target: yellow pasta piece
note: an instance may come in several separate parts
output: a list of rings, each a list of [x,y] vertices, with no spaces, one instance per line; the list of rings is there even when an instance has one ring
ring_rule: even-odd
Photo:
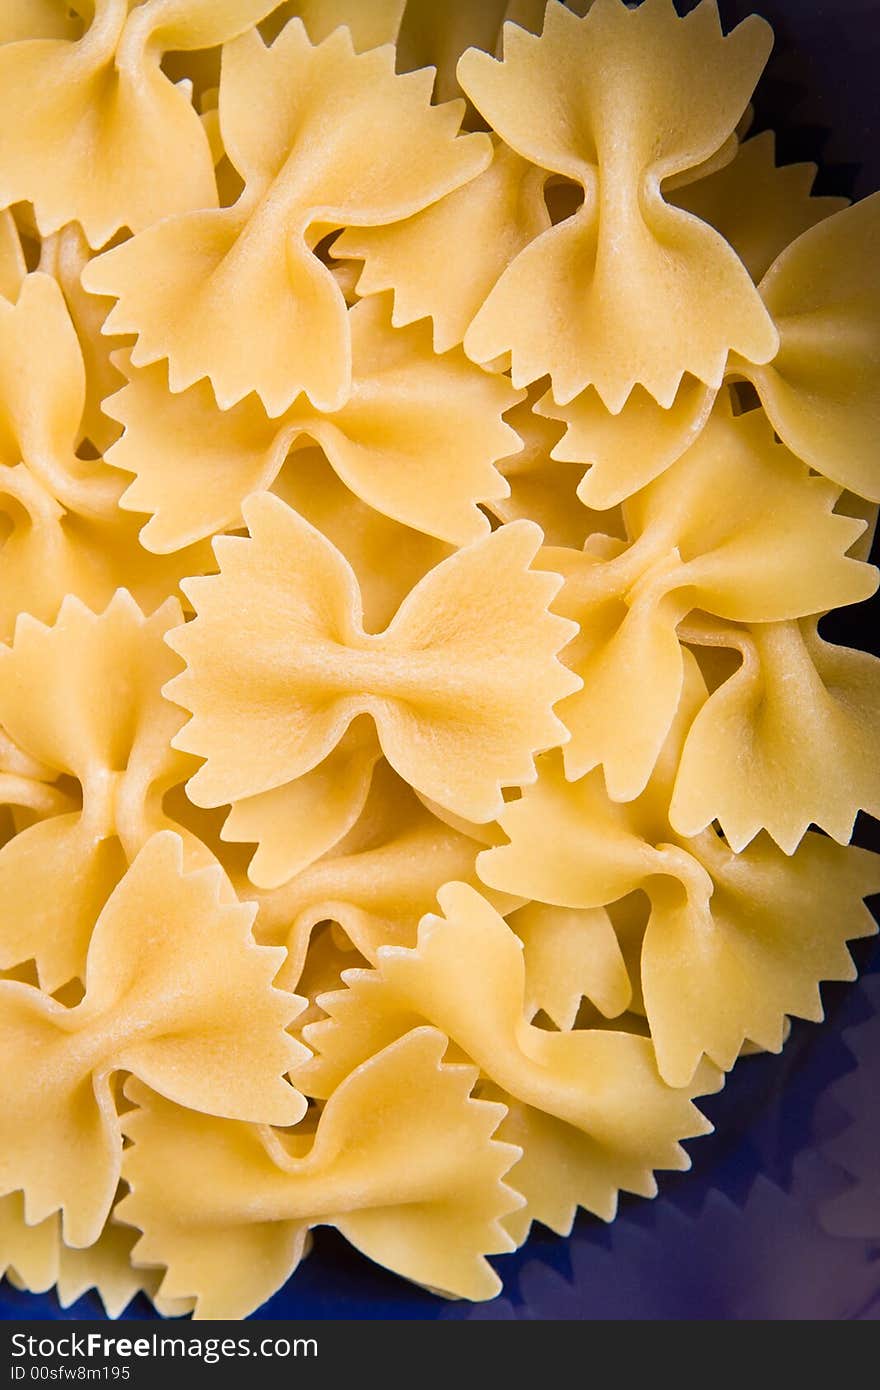
[[[540,1010],[562,1031],[573,1029],[583,998],[589,999],[605,1017],[616,1018],[629,1008],[633,991],[613,923],[603,907],[582,910],[555,907],[533,901],[512,914],[507,922],[523,943],[526,985],[526,1016],[530,1017]]]
[[[617,414],[613,414],[604,406],[598,393],[592,386],[565,406],[557,405],[549,392],[534,406],[537,414],[565,423],[567,429],[552,451],[551,458],[575,464],[590,465],[577,486],[577,496],[585,506],[601,510],[615,506],[645,487],[680,458],[698,438],[706,424],[715,400],[715,392],[694,378],[684,378],[671,405],[664,410],[643,387],[636,385]]]
[[[563,433],[558,423],[537,412],[537,403],[543,393],[540,388],[530,388],[525,399],[508,413],[508,422],[520,438],[522,446],[518,451],[499,461],[497,467],[508,483],[511,495],[490,502],[487,507],[500,521],[531,520],[541,525],[547,545],[580,549],[590,534],[597,530],[622,534],[622,521],[618,514],[607,513],[599,514],[585,507],[577,493],[579,478],[578,470],[556,459],[556,447]]]
[[[368,632],[382,631],[390,622],[408,593],[429,571],[452,554],[456,546],[398,522],[361,499],[342,482],[321,448],[295,448],[270,490],[326,536],[347,559],[357,577],[363,605],[363,624]],[[428,446],[417,457],[426,458]]]
[[[554,609],[580,624],[580,632],[563,657],[582,678],[582,689],[566,699],[557,710],[572,735],[564,753],[566,774],[576,779],[601,762],[612,797],[626,801],[642,792],[669,729],[682,689],[682,654],[676,626],[693,609],[748,623],[788,620],[866,598],[877,589],[877,571],[846,554],[865,524],[832,511],[840,493],[779,445],[760,410],[735,418],[718,408],[696,442],[680,460],[628,503],[625,510],[632,543],[591,544],[583,553],[547,550],[543,561],[567,577]]]
[[[521,398],[506,378],[487,375],[471,365],[460,351],[435,357],[424,324],[397,331],[390,327],[389,303],[379,297],[359,303],[347,314],[352,338],[353,372],[350,397],[338,411],[322,412],[302,400],[278,420],[269,419],[253,396],[229,410],[219,411],[206,382],[179,394],[170,394],[164,365],[137,370],[120,358],[129,382],[105,407],[124,427],[123,437],[108,453],[107,462],[136,476],[122,498],[122,507],[153,514],[141,536],[145,547],[159,553],[173,551],[220,530],[240,525],[243,499],[272,485],[294,444],[311,440],[321,447],[344,484],[377,512],[453,544],[464,544],[490,529],[477,504],[492,501],[509,491],[494,463],[517,448],[517,436],[501,417]],[[449,412],[448,400],[455,399],[457,410]]]
[[[127,587],[147,608],[155,608],[174,590],[183,574],[202,573],[214,566],[209,545],[191,546],[168,559],[152,557],[137,545],[138,519],[117,510],[121,481],[102,462],[83,459],[77,455],[87,403],[86,380],[80,345],[59,284],[45,273],[27,275],[14,305],[0,297],[0,506],[7,534],[0,556],[0,638],[10,638],[18,613],[25,612],[45,622],[53,622],[65,595],[73,593],[98,608],[107,604],[118,587]]]
[[[790,858],[762,835],[738,855],[711,828],[686,839],[669,824],[669,804],[684,738],[706,693],[693,657],[688,652],[685,667],[687,678],[679,710],[654,773],[642,797],[624,804],[611,801],[598,771],[574,783],[565,780],[558,754],[543,759],[539,781],[499,817],[511,843],[482,853],[477,863],[481,878],[496,889],[568,908],[587,909],[613,903],[639,888],[651,899],[651,913],[641,953],[641,980],[645,1007],[662,1077],[673,1086],[686,1085],[704,1053],[722,1070],[732,1067],[746,1038],[771,1052],[781,1049],[786,1014],[821,1020],[820,981],[853,978],[854,970],[845,942],[877,932],[876,924],[861,900],[880,888],[880,857],[809,831]]]
[[[361,296],[390,289],[394,290],[394,324],[406,324],[430,315],[435,351],[442,352],[462,342],[470,324],[501,275],[516,255],[551,225],[544,199],[544,186],[549,175],[495,139],[491,165],[473,180],[406,220],[381,228],[348,228],[334,241],[333,255],[365,262],[356,285]],[[442,248],[458,243],[469,246],[468,256],[443,256]]]
[[[479,134],[457,137],[462,104],[429,105],[430,74],[394,75],[392,49],[382,48],[355,55],[347,28],[336,29],[322,44],[312,46],[300,21],[293,19],[268,49],[253,29],[225,48],[220,89],[220,125],[227,154],[245,182],[245,191],[234,207],[189,213],[158,223],[89,264],[82,279],[87,289],[120,299],[107,321],[110,331],[138,334],[131,361],[139,367],[168,357],[171,390],[181,391],[207,374],[222,408],[229,408],[254,390],[271,416],[281,415],[303,391],[320,411],[338,411],[351,391],[352,345],[344,298],[331,272],[313,253],[314,244],[329,231],[348,224],[380,225],[407,217],[479,173],[492,156],[489,138]],[[185,317],[178,313],[182,295],[189,306]]]
[[[10,1268],[6,1274],[13,1286],[39,1292],[54,1286],[61,1307],[66,1309],[93,1288],[98,1294],[109,1318],[119,1318],[136,1294],[143,1292],[152,1298],[156,1294],[161,1278],[160,1272],[152,1269],[137,1269],[132,1264],[131,1253],[138,1234],[131,1229],[108,1221],[94,1244],[83,1249],[73,1249],[63,1243],[57,1212],[36,1226],[25,1226],[22,1196],[17,1193],[0,1200],[0,1271],[4,1266],[4,1255],[10,1255]],[[12,1252],[20,1264],[14,1266]]]
[[[720,170],[677,191],[671,200],[688,212],[715,227],[736,251],[757,284],[782,252],[806,230],[849,205],[847,199],[810,196],[817,169],[815,164],[804,163],[778,167],[775,161],[775,137],[772,131],[765,131],[740,145],[735,158]]]
[[[255,1309],[289,1276],[301,1259],[305,1235],[311,1225],[331,1224],[378,1263],[445,1294],[480,1299],[495,1296],[501,1283],[484,1256],[513,1248],[500,1222],[522,1201],[502,1180],[519,1151],[493,1138],[504,1108],[469,1096],[477,1077],[474,1068],[443,1063],[447,1040],[436,1029],[422,1027],[401,1038],[344,1080],[325,1107],[311,1141],[196,1114],[165,1102],[134,1081],[126,1089],[139,1108],[123,1117],[124,1131],[134,1142],[125,1155],[125,1175],[131,1189],[117,1213],[145,1233],[134,1251],[138,1259],[167,1265],[161,1296],[196,1298],[196,1318],[243,1317]]]
[[[261,493],[243,506],[251,538],[221,537],[214,543],[222,574],[186,583],[199,616],[168,637],[188,668],[166,688],[168,695],[194,713],[175,744],[207,760],[187,785],[195,804],[218,805],[280,787],[316,767],[335,747],[357,714],[372,716],[385,757],[414,788],[473,822],[493,820],[502,803],[501,787],[530,780],[534,754],[565,737],[552,705],[579,684],[555,657],[575,629],[546,611],[560,580],[528,568],[542,539],[539,529],[522,521],[506,526],[444,560],[412,590],[383,634],[365,634],[355,576],[335,547],[278,499]],[[233,630],[228,621],[229,602],[243,604],[258,620]],[[235,755],[228,743],[239,712],[247,709],[247,723],[237,729]]]
[[[80,222],[91,246],[102,247],[122,226],[137,231],[170,214],[217,204],[209,144],[186,91],[168,80],[159,65],[164,50],[209,47],[233,38],[273,8],[273,0],[149,0],[133,7],[128,0],[96,0],[83,36],[4,44],[0,50],[0,206],[26,199],[33,204],[40,233],[47,237],[72,221]]]
[[[422,1020],[438,1027],[477,1064],[507,1102],[541,1133],[549,1151],[540,1184],[533,1185],[517,1164],[511,1179],[529,1203],[507,1223],[519,1241],[524,1238],[534,1219],[568,1232],[579,1205],[610,1221],[615,1213],[619,1188],[649,1196],[655,1195],[654,1168],[689,1166],[679,1141],[710,1128],[691,1102],[694,1095],[717,1087],[717,1074],[705,1067],[687,1090],[673,1090],[659,1078],[650,1041],[623,1032],[597,1031],[549,1032],[526,1023],[524,954],[519,939],[480,894],[466,884],[448,883],[438,895],[444,915],[424,917],[416,949],[380,948],[377,972],[347,971],[347,990],[319,1000],[329,1017],[304,1029],[304,1037],[317,1054],[296,1073],[299,1084],[312,1093],[327,1095],[370,1056]],[[500,1132],[512,1136],[518,1129],[505,1120]]]
[[[79,38],[82,24],[74,8],[57,0],[5,0],[0,18],[0,45],[26,39]]]
[[[248,877],[257,888],[273,890],[290,881],[341,840],[357,821],[369,793],[374,767],[381,754],[374,730],[361,719],[352,724],[333,751],[313,770],[280,787],[234,802],[221,832],[223,840],[234,843],[256,843],[257,849],[248,867]]]
[[[58,1271],[58,1245],[57,1218],[52,1217],[35,1224],[26,1224],[24,1217],[24,1198],[19,1191],[0,1197],[0,1277],[6,1276],[34,1292],[45,1292],[56,1282]]]
[[[871,654],[832,645],[819,637],[815,620],[720,629],[711,640],[740,652],[741,664],[737,672],[715,690],[697,714],[683,748],[670,811],[670,820],[680,833],[693,836],[717,819],[731,848],[739,852],[764,828],[786,853],[793,853],[810,825],[816,824],[840,844],[848,844],[860,808],[880,819],[880,765],[877,758],[877,731],[880,726],[880,660]]]
[[[96,616],[72,596],[64,600],[57,623],[49,628],[25,617],[19,619],[12,648],[0,647],[0,723],[23,750],[45,768],[48,778],[76,777],[81,800],[30,779],[5,793],[42,812],[43,818],[10,839],[0,852],[0,895],[7,906],[0,935],[0,967],[8,968],[33,958],[42,987],[49,993],[83,973],[92,926],[111,891],[151,833],[171,825],[161,805],[165,791],[188,776],[192,763],[169,745],[182,720],[181,712],[161,698],[160,689],[180,665],[164,643],[165,633],[181,620],[180,606],[172,598],[147,619],[128,594],[121,590],[103,613]],[[212,861],[207,849],[188,835],[187,859],[193,865]]]
[[[502,63],[471,49],[460,61],[457,73],[465,91],[496,132],[524,159],[582,185],[586,197],[580,212],[532,241],[507,268],[467,331],[464,348],[476,361],[489,362],[510,351],[514,385],[524,385],[549,373],[555,400],[564,405],[592,384],[608,409],[619,411],[637,382],[664,406],[671,406],[684,371],[719,388],[730,349],[755,362],[769,362],[779,346],[776,330],[740,259],[716,232],[663,200],[661,181],[703,164],[731,136],[770,50],[770,26],[753,16],[723,38],[714,2],[707,0],[681,20],[669,0],[651,0],[631,10],[620,0],[596,0],[583,20],[551,0],[540,39],[512,25],[506,28]]]
[[[336,29],[343,25],[349,29],[355,51],[360,52],[391,43],[396,41],[407,0],[285,0],[260,27],[265,38],[274,37],[291,18],[301,18],[312,43],[319,44]]]
[[[542,25],[546,0],[481,0],[480,4],[469,0],[447,0],[439,6],[432,0],[406,0],[404,16],[398,35],[399,62],[406,69],[431,65],[436,67],[435,95],[438,100],[450,99],[462,93],[455,74],[459,58],[470,46],[495,53],[505,22],[514,23],[537,32]],[[571,9],[582,9],[590,0],[574,0]]]
[[[386,944],[414,945],[418,924],[425,913],[435,909],[438,889],[451,878],[477,883],[475,857],[486,842],[439,820],[383,762],[377,765],[368,798],[352,828],[322,856],[277,890],[255,892],[240,885],[240,895],[258,903],[256,931],[259,940],[287,947],[288,959],[279,979],[288,988],[298,988],[312,931],[323,921],[338,923],[363,956],[374,962],[378,948]],[[517,902],[507,898],[499,903],[504,911]]]
[[[105,904],[90,940],[83,1001],[70,1009],[28,985],[0,980],[0,1003],[7,1067],[0,1082],[0,1194],[24,1190],[26,1221],[36,1224],[60,1208],[66,1243],[86,1247],[98,1238],[110,1209],[120,1175],[122,1143],[110,1078],[118,1070],[132,1071],[168,1097],[215,1114],[281,1125],[295,1123],[304,1114],[305,1100],[282,1077],[304,1051],[284,1030],[301,1006],[299,999],[271,988],[281,953],[255,945],[250,931],[255,909],[223,898],[223,872],[217,867],[184,875],[180,838],[162,831],[149,841]]]
[[[93,1288],[113,1318],[144,1292],[162,1317],[243,1318],[260,1308],[310,1252],[313,1227],[328,1224],[380,1265],[447,1297],[492,1298],[502,1285],[487,1259],[524,1241],[534,1221],[568,1234],[579,1208],[612,1221],[621,1192],[655,1196],[658,1170],[689,1167],[684,1141],[711,1128],[695,1105],[744,1054],[782,1049],[794,1016],[822,1019],[821,982],[853,978],[849,943],[878,930],[863,901],[880,887],[880,857],[848,844],[860,810],[880,819],[880,660],[820,638],[821,616],[876,591],[870,556],[880,505],[880,193],[857,204],[812,195],[814,165],[777,166],[773,134],[751,136],[750,95],[770,52],[770,27],[754,16],[723,34],[716,0],[577,0],[4,0],[0,5],[0,902],[0,1277],[69,1305]]]
[[[85,399],[85,375],[81,349],[60,288],[53,278],[41,272],[25,276],[14,304],[0,298],[0,404],[3,426],[0,436],[3,463],[11,467],[23,460],[31,473],[57,501],[83,515],[104,517],[113,509],[121,488],[110,470],[77,458]]]
[[[880,419],[880,222],[880,194],[876,194],[809,228],[781,254],[761,281],[759,289],[780,333],[780,349],[770,365],[758,367],[733,357],[729,367],[753,383],[776,432],[789,448],[818,472],[870,501],[880,502],[880,472],[875,445]]]

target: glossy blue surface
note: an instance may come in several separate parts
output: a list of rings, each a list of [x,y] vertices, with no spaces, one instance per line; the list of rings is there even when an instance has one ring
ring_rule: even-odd
[[[522,1251],[496,1262],[505,1290],[494,1303],[477,1306],[438,1299],[370,1265],[330,1231],[317,1232],[316,1248],[289,1285],[259,1311],[265,1317],[622,1319],[645,1318],[877,1319],[880,1313],[880,950],[870,941],[854,949],[863,974],[857,985],[825,987],[826,1023],[820,1026],[796,1023],[783,1055],[741,1061],[722,1093],[702,1104],[717,1127],[713,1135],[691,1143],[692,1172],[663,1178],[656,1202],[625,1201],[612,1227],[583,1217],[568,1241],[538,1229]],[[757,8],[774,23],[778,47],[757,104],[758,128],[769,125],[781,131],[780,162],[810,158],[824,163],[817,190],[863,196],[880,186],[880,122],[874,86],[880,61],[880,3],[876,0],[733,0],[720,6],[727,26]],[[64,1312],[53,1297],[22,1294],[0,1285],[0,1318],[91,1318],[102,1315],[97,1299],[89,1295]],[[822,627],[827,637],[878,651],[877,602],[836,616]],[[858,841],[880,849],[875,827],[862,827]],[[128,1315],[152,1316],[146,1301],[136,1300]]]

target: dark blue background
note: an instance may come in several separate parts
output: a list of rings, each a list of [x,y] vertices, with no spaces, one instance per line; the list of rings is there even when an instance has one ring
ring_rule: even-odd
[[[652,1203],[625,1200],[613,1227],[583,1216],[567,1242],[538,1227],[522,1251],[496,1262],[505,1282],[502,1296],[487,1306],[449,1302],[426,1293],[367,1263],[331,1231],[317,1231],[315,1250],[290,1283],[259,1311],[269,1317],[625,1319],[642,1318],[876,1319],[880,1314],[880,1108],[875,1097],[880,1068],[880,953],[871,941],[855,948],[863,975],[858,985],[825,987],[826,1024],[797,1024],[781,1057],[757,1057],[740,1062],[721,1094],[703,1105],[717,1127],[714,1135],[691,1144],[692,1172],[661,1178],[661,1195]],[[816,191],[862,197],[880,187],[880,124],[875,86],[880,65],[880,0],[720,0],[727,28],[758,8],[774,25],[778,42],[756,104],[756,130],[769,126],[779,131],[779,163],[807,159],[822,163]],[[101,1315],[98,1300],[90,1294],[64,1313],[53,1296],[22,1295],[4,1283],[0,1289],[0,1317],[89,1318]],[[826,620],[822,630],[832,639],[878,651],[877,600]],[[859,841],[879,848],[875,826],[859,825]],[[152,1315],[141,1298],[128,1310],[133,1317]]]

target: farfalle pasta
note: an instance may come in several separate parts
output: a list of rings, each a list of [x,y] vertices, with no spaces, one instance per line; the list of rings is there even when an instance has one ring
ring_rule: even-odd
[[[477,822],[493,820],[502,803],[501,787],[531,780],[534,753],[553,746],[566,735],[551,706],[581,683],[556,660],[574,626],[547,610],[560,585],[558,577],[529,568],[542,538],[538,527],[517,521],[462,549],[436,567],[412,590],[383,634],[367,634],[362,627],[362,606],[354,572],[332,544],[279,499],[259,493],[244,505],[249,538],[223,537],[214,542],[222,572],[186,584],[198,617],[176,631],[171,643],[187,663],[166,693],[193,712],[175,744],[205,760],[187,787],[196,805],[221,805],[283,786],[315,768],[334,749],[354,718],[365,713],[374,720],[382,749],[392,766],[418,790],[460,816]],[[247,628],[235,631],[226,620],[231,594],[262,613],[262,640],[256,644]],[[230,758],[230,733],[243,706],[261,714],[237,734],[237,758]]]
[[[119,1070],[140,1075],[162,1094],[239,1119],[273,1112],[279,1124],[295,1123],[305,1111],[306,1100],[284,1079],[300,1049],[284,1029],[300,1006],[297,997],[271,988],[279,956],[252,941],[253,908],[222,898],[222,872],[215,866],[186,875],[182,871],[182,846],[171,831],[152,836],[122,881],[108,897],[90,939],[82,1002],[70,1009],[33,986],[0,980],[9,1065],[4,1083],[0,1193],[24,1191],[26,1219],[32,1224],[61,1209],[66,1242],[74,1247],[94,1244],[109,1214],[120,1175],[122,1145],[111,1080]],[[235,1054],[217,1047],[218,1039],[231,1029],[236,1039]],[[249,1016],[255,992],[263,996],[257,1020]]]
[[[877,929],[862,900],[880,889],[877,857],[809,831],[790,856],[762,836],[737,855],[711,827],[691,836],[680,836],[669,822],[669,804],[683,736],[706,693],[695,659],[687,652],[685,684],[678,711],[653,774],[642,795],[625,802],[613,801],[598,770],[574,782],[566,780],[558,753],[545,758],[537,783],[499,817],[511,843],[484,851],[479,864],[480,877],[497,889],[564,907],[586,909],[614,903],[639,888],[648,894],[652,908],[641,951],[641,990],[661,1073],[674,1086],[686,1085],[704,1054],[725,1071],[732,1066],[746,1038],[773,1052],[780,1050],[786,1015],[821,1017],[820,981],[852,978],[853,968],[846,944]]]
[[[291,449],[307,439],[319,445],[343,483],[377,513],[459,546],[490,529],[478,504],[490,504],[509,491],[495,464],[517,448],[520,439],[502,418],[521,398],[506,378],[483,374],[458,352],[437,357],[422,326],[392,330],[388,305],[379,296],[359,301],[348,313],[353,352],[351,392],[340,411],[320,412],[304,401],[273,421],[253,398],[220,412],[207,382],[176,395],[169,394],[164,364],[138,370],[123,364],[129,382],[106,406],[125,429],[122,437],[107,454],[107,462],[136,476],[121,500],[124,508],[152,514],[141,539],[147,549],[164,554],[241,523],[241,503],[253,493],[271,487]],[[446,402],[455,398],[457,410],[451,417]]]
[[[428,74],[394,74],[392,49],[384,47],[356,55],[344,26],[313,47],[301,22],[293,18],[269,48],[254,29],[225,47],[219,97],[221,132],[227,152],[244,181],[243,195],[232,207],[166,218],[103,256],[83,274],[87,289],[119,299],[108,320],[113,331],[137,333],[132,359],[138,367],[168,357],[171,389],[180,390],[207,375],[224,409],[255,391],[271,416],[282,414],[302,391],[320,410],[340,409],[351,391],[352,355],[351,334],[341,290],[312,249],[321,236],[348,223],[383,224],[407,217],[477,174],[492,152],[483,134],[458,135],[461,105],[431,106]],[[164,266],[162,276],[141,274],[146,263]],[[181,293],[190,301],[185,319],[177,311]],[[230,336],[230,310],[238,320]]]
[[[163,1317],[247,1318],[295,1272],[324,1224],[382,1266],[443,1295],[488,1300],[535,1221],[565,1235],[581,1210],[612,1221],[622,1192],[648,1197],[710,1127],[698,1104],[749,1051],[782,1049],[793,1017],[822,1018],[821,982],[853,977],[850,944],[877,929],[863,900],[880,889],[879,857],[851,843],[859,814],[880,815],[880,661],[825,639],[822,616],[874,594],[880,385],[879,194],[858,203],[812,194],[813,166],[778,166],[771,132],[752,133],[751,96],[772,46],[769,26],[754,16],[724,35],[713,0],[679,18],[671,0],[449,0],[8,0],[0,15],[0,1027],[0,1275],[68,1305],[93,1288],[113,1318],[144,1293]]]

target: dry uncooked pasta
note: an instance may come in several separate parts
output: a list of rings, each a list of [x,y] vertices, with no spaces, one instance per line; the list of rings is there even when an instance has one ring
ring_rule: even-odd
[[[293,1274],[324,1224],[383,1266],[444,1295],[487,1300],[502,1286],[493,1258],[524,1242],[534,1221],[566,1235],[579,1209],[610,1222],[621,1194],[655,1195],[658,1171],[688,1167],[686,1142],[710,1128],[698,1107],[745,1051],[782,1049],[792,1016],[821,1020],[820,983],[853,976],[848,943],[876,930],[864,899],[880,889],[880,859],[850,843],[858,813],[880,816],[880,661],[824,640],[820,617],[877,589],[868,557],[880,499],[880,194],[857,204],[812,195],[812,166],[777,167],[773,134],[749,135],[749,100],[772,47],[769,26],[755,16],[724,35],[713,0],[679,18],[671,0],[491,0],[73,0],[17,0],[0,14],[0,1019],[0,1274],[68,1304],[93,1287],[113,1317],[144,1292],[163,1316],[247,1317]]]

